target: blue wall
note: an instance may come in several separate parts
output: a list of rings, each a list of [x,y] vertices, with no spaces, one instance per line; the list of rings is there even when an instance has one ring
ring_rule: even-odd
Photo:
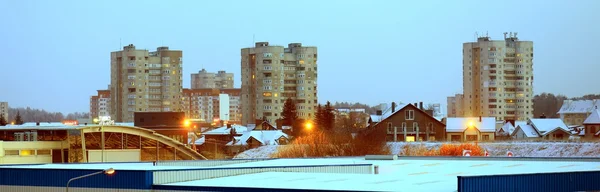
[[[491,192],[502,192],[506,191],[517,192],[538,192],[561,191],[595,191],[600,190],[600,171],[587,171],[583,172],[544,173],[509,175],[477,176],[458,176],[458,192],[478,192],[482,191]]]
[[[14,168],[0,168],[0,185],[38,186],[61,187],[65,187],[68,180],[72,178],[100,171],[102,170],[85,170],[63,169],[36,169]],[[118,170],[112,175],[99,174],[71,182],[70,187],[101,188],[139,189],[152,189],[152,172],[148,171],[136,171]]]

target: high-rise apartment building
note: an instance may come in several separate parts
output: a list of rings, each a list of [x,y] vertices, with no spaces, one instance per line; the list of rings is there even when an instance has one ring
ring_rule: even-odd
[[[101,116],[110,116],[110,90],[97,90],[97,95],[91,96],[90,101],[90,118],[93,119],[98,118]]]
[[[221,89],[229,89],[234,88],[234,83],[233,79],[234,77],[233,73],[227,73],[224,71],[219,71],[216,73],[210,73],[203,69],[197,73],[191,74],[191,83],[192,89],[214,88]]]
[[[284,103],[287,98],[291,98],[295,100],[297,109],[298,117],[302,119],[314,119],[315,106],[318,105],[317,92],[317,47],[305,47],[298,43],[290,43],[287,48],[283,46],[272,46],[267,42],[257,42],[254,47],[241,49],[242,101],[242,124],[254,124],[256,119],[266,118],[270,123],[275,123],[275,120],[280,119]]]
[[[10,117],[9,119],[8,113],[9,107],[8,102],[0,102],[0,114],[2,114],[4,118],[7,121],[5,122],[10,122]]]
[[[237,124],[241,123],[241,91],[240,89],[183,89],[182,107],[186,114],[186,118],[203,120],[207,122],[212,122],[222,120],[232,123]]]
[[[462,108],[463,114],[457,114],[457,116],[471,117],[479,116],[488,117],[496,117],[497,120],[524,120],[533,117],[533,41],[520,41],[517,37],[517,33],[504,33],[504,40],[491,40],[489,36],[478,37],[477,42],[469,42],[463,44],[463,95]]]
[[[134,112],[158,112],[181,111],[182,73],[182,51],[178,50],[171,50],[167,47],[158,47],[154,53],[147,50],[137,49],[131,44],[126,46],[120,51],[111,52],[111,86],[110,103],[111,117],[117,122],[133,122],[134,116]]]
[[[447,100],[447,105],[448,103],[447,110],[447,116],[450,117],[463,117],[464,115],[463,106],[463,102],[464,98],[463,94],[457,94],[454,96],[448,97]]]

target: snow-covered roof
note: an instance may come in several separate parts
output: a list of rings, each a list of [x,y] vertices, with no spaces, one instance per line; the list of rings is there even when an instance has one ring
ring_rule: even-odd
[[[569,134],[570,132],[568,127],[561,119],[557,118],[548,119],[544,118],[545,119],[538,118],[540,119],[530,119],[528,120],[532,123],[529,125],[532,125],[541,135],[545,135],[550,133],[554,131],[556,129],[561,129]]]
[[[384,119],[383,115],[370,115],[370,117],[373,123],[374,122],[379,122]]]
[[[199,136],[201,137],[196,140],[196,142],[195,140],[193,144],[196,145],[201,145],[205,143],[205,138],[204,136]],[[192,138],[188,138],[188,143],[191,143]]]
[[[586,119],[583,123],[584,124],[600,124],[600,111],[599,109],[595,109]]]
[[[75,129],[82,126],[74,125],[66,125],[60,122],[40,122],[40,126],[36,125],[36,122],[28,122],[21,125],[12,125],[0,126],[0,129],[9,130],[62,130]]]
[[[228,126],[225,126],[218,128],[202,133],[205,135],[226,135],[230,134],[230,130],[231,128],[226,127]],[[249,130],[248,128],[243,126],[237,125],[232,125],[232,128],[237,132],[235,133],[240,134]]]
[[[600,106],[600,99],[597,99],[593,100],[565,100],[562,105],[560,111],[559,109],[558,114],[579,113],[588,113]]]
[[[261,145],[278,145],[277,140],[278,139],[282,137],[289,138],[289,136],[281,131],[282,130],[257,130],[253,131],[248,131],[243,133],[241,137],[235,139],[235,143],[232,141],[226,144],[229,145],[247,145],[247,141],[251,138],[255,139],[261,143]]]
[[[509,122],[507,122],[503,125],[501,129],[508,133],[510,136],[513,133],[517,126],[522,125],[528,124],[527,123],[527,121],[514,121],[515,125]]]
[[[526,136],[527,137],[531,138],[540,137],[540,136],[533,126],[526,124],[522,124],[517,126],[517,129],[521,129]]]
[[[461,117],[459,118],[447,118],[446,121],[446,132],[464,132],[467,127],[472,123],[473,127],[474,127],[478,128],[480,132],[495,132],[496,130],[496,122],[494,117],[482,117],[480,122],[478,117]]]

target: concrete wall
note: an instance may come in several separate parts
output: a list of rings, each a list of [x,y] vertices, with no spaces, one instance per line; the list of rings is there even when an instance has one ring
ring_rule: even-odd
[[[48,163],[52,163],[52,149],[64,149],[68,147],[67,142],[55,141],[0,141],[0,164],[25,164]],[[61,154],[54,154],[59,156]]]
[[[88,150],[88,162],[137,162],[141,161],[141,151],[138,149],[125,149],[123,150],[104,150],[104,155],[102,154],[102,150]]]

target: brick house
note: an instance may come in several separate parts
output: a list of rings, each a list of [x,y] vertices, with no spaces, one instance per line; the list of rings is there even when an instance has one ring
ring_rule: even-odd
[[[386,130],[386,141],[405,141],[409,142],[416,141],[441,141],[445,140],[445,125],[432,116],[432,110],[424,110],[422,101],[418,108],[416,104],[408,104],[399,110],[395,112],[395,105],[392,105],[392,114],[379,122],[371,126],[370,129],[378,130],[382,129]]]
[[[589,139],[598,138],[600,131],[600,110],[596,108],[586,119],[583,123],[585,132],[584,139]]]

